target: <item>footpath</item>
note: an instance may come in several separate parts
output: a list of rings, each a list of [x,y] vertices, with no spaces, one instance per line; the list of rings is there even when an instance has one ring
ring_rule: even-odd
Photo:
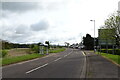
[[[114,64],[108,60],[104,58],[100,55],[96,54],[92,51],[86,51],[85,49],[84,53],[85,51],[87,62],[87,69],[86,78],[105,78],[111,80],[111,79],[114,80],[120,80],[120,67],[115,64]]]

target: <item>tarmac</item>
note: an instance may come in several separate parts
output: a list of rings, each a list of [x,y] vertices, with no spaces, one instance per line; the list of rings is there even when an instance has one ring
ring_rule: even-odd
[[[96,78],[94,79],[99,78],[104,78],[109,79],[112,80],[110,79],[115,80],[120,80],[120,66],[117,65],[108,60],[100,55],[96,54],[92,51],[86,51],[85,49],[84,53],[85,52],[87,59],[87,69],[86,78]]]

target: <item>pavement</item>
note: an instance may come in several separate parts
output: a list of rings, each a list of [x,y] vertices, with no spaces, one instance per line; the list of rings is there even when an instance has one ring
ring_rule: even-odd
[[[67,49],[67,50],[60,53],[54,53],[49,55],[42,58],[38,58],[33,60],[28,61],[19,63],[6,66],[5,65],[2,69],[2,77],[5,78],[85,78],[85,72],[84,74],[86,68],[85,66],[86,62],[85,61],[86,57],[85,56],[82,52],[82,51],[76,49],[72,50],[74,49]]]
[[[108,60],[104,58],[97,54],[96,54],[92,51],[83,51],[86,53],[87,59],[87,74],[86,78],[105,78],[112,79],[110,78],[119,79],[120,80],[120,67],[115,64],[114,64]]]

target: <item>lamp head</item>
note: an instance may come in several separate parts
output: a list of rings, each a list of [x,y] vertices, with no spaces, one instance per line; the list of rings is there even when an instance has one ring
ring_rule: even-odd
[[[89,21],[94,21],[95,23],[95,20],[91,20]]]

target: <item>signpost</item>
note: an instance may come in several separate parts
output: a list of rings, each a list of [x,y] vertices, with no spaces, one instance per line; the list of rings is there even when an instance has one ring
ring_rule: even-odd
[[[114,53],[114,45],[116,44],[116,41],[114,37],[115,33],[115,29],[98,29],[98,37],[99,35],[98,40],[100,48],[100,50],[101,50],[101,46],[106,46],[107,52],[108,54],[108,48],[110,47],[107,47],[111,45],[112,47],[113,45],[112,49],[113,47],[113,55]],[[100,52],[101,52],[102,51],[100,51]]]

